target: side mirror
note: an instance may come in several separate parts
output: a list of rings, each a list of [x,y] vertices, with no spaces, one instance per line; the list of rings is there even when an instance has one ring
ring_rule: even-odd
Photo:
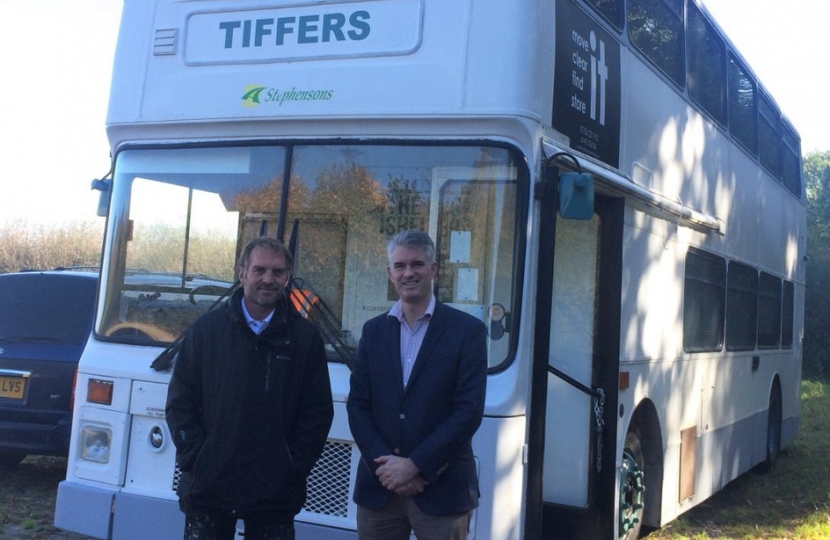
[[[593,177],[586,173],[564,172],[559,176],[559,213],[563,218],[570,219],[588,220],[592,218],[594,213],[594,186]]]
[[[98,190],[99,192],[99,199],[97,209],[97,216],[102,217],[106,217],[108,214],[108,210],[110,199],[112,180],[110,179],[94,179],[91,184],[91,189]]]

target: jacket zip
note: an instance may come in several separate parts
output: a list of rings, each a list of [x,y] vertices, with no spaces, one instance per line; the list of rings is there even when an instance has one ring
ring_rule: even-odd
[[[270,347],[267,353],[267,364],[265,382],[265,390],[269,392],[270,386],[270,373],[271,369],[272,353]]]

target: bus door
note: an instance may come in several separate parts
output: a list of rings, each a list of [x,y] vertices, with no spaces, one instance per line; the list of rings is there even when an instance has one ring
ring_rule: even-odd
[[[596,198],[591,219],[568,219],[557,213],[558,189],[542,203],[533,383],[530,423],[527,538],[611,538],[614,530],[615,444],[619,347],[620,277],[624,204],[622,199]]]

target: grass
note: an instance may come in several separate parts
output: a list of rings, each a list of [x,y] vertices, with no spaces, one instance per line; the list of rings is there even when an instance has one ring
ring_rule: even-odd
[[[725,489],[663,528],[648,535],[647,540],[716,539],[811,540],[830,539],[830,383],[802,381],[802,425],[796,440],[783,451],[775,469],[768,474],[752,471],[729,484]]]
[[[56,226],[48,226],[33,224],[23,221],[14,221],[0,226],[0,273],[13,272],[28,268],[47,269],[59,266],[97,266],[100,262],[103,227],[103,223],[80,222]]]
[[[103,221],[97,222],[92,221],[50,225],[32,224],[24,220],[0,223],[0,273],[16,272],[25,269],[49,269],[59,267],[83,266],[96,267],[101,263],[101,250],[103,235]],[[128,264],[131,268],[144,268],[156,271],[180,271],[182,265],[183,241],[181,228],[169,226],[142,228],[130,244]],[[187,255],[189,273],[204,273],[209,276],[232,278],[235,253],[235,240],[214,230],[192,231]]]
[[[55,503],[58,483],[66,476],[66,458],[42,456],[30,456],[17,466],[0,469],[3,481],[0,485],[0,540],[87,540],[88,537],[58,530],[53,524]]]

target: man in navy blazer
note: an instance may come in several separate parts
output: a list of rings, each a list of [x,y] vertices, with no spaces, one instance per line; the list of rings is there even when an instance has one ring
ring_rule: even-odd
[[[412,531],[419,540],[466,540],[471,510],[477,507],[480,494],[471,441],[482,420],[485,396],[487,362],[485,325],[475,317],[436,301],[432,291],[432,281],[437,272],[434,243],[423,231],[403,231],[395,236],[387,246],[389,261],[387,273],[400,298],[389,312],[369,320],[364,326],[351,376],[351,387],[347,405],[351,430],[362,455],[354,489],[359,540],[408,540]]]

